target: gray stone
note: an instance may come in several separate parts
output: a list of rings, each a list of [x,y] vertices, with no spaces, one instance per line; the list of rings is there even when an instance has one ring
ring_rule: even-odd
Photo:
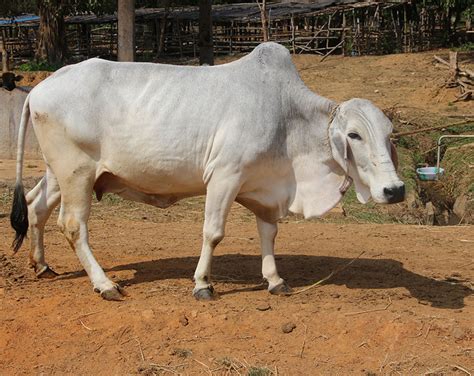
[[[284,324],[283,323],[281,330],[282,328],[282,332],[286,334],[290,333],[296,328],[296,324],[295,324],[292,322],[288,322]]]
[[[428,202],[425,207],[426,211],[425,216],[425,224],[428,225],[434,225],[435,217],[435,208],[432,202]]]
[[[465,216],[468,205],[468,197],[465,195],[459,195],[455,201],[453,208],[453,213],[459,217],[459,218],[463,218]]]

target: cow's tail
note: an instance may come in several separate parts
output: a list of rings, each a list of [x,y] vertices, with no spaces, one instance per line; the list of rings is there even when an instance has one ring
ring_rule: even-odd
[[[28,208],[25,196],[22,180],[23,166],[24,150],[27,126],[30,117],[29,98],[29,94],[24,103],[19,130],[17,152],[16,178],[12,208],[10,218],[11,226],[16,232],[15,238],[12,245],[13,252],[17,252],[21,246],[25,237],[26,237],[29,225],[28,218]]]

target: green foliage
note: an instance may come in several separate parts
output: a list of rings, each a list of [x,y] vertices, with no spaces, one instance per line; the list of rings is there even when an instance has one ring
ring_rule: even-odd
[[[474,123],[472,123],[468,122],[468,123],[457,126],[452,126],[446,129],[449,130],[450,135],[451,134],[457,134],[470,133],[474,132]]]
[[[136,8],[146,7],[155,8],[159,8],[167,6],[199,6],[199,0],[135,0],[135,4]],[[213,0],[212,3],[214,5],[240,3],[251,2],[253,1],[231,0]]]
[[[117,0],[69,0],[68,2],[67,13],[71,14],[86,13],[92,13],[100,15],[103,14],[109,14],[114,13],[117,9]]]
[[[398,140],[397,145],[404,148],[409,149],[416,147],[417,143],[414,139],[413,137],[407,136],[400,136]]]
[[[110,205],[117,205],[122,204],[126,201],[124,199],[119,196],[115,194],[109,193],[105,193],[107,194],[104,194],[101,201],[103,204]]]
[[[117,8],[117,0],[2,0],[0,3],[0,17],[10,17],[26,13],[31,13],[38,14],[38,8],[39,4],[57,9],[57,11],[67,15],[82,13],[87,13],[102,14],[115,12]]]
[[[441,181],[441,191],[454,202],[455,198],[462,194],[469,192],[472,193],[474,190],[474,173],[470,167],[474,164],[474,147],[469,143],[472,143],[472,139],[457,139],[456,142],[451,142],[449,148],[447,149],[441,162],[441,166],[445,169],[445,175]]]
[[[439,6],[437,7],[447,10],[445,11],[452,10],[453,10],[457,12],[461,12],[464,11],[472,6],[472,0],[423,0],[420,4],[424,5]]]
[[[399,175],[403,182],[405,183],[406,193],[416,190],[417,183],[416,182],[416,162],[415,157],[411,151],[407,149],[398,147],[397,149],[399,161],[399,170],[398,168]]]
[[[473,52],[474,50],[474,42],[467,42],[463,44],[456,48],[453,49],[456,51],[469,52]]]
[[[472,3],[469,8],[468,6],[462,13],[462,16],[466,18],[467,19],[472,20],[474,17],[474,3]]]
[[[354,220],[360,223],[383,223],[392,222],[391,218],[387,214],[380,210],[381,206],[376,204],[373,202],[369,202],[366,204],[361,204],[357,199],[355,191],[353,185],[345,195],[343,199],[343,206],[347,216],[350,220]]]
[[[21,14],[26,13],[35,13],[37,8],[36,4],[36,0],[0,0],[0,17],[10,17]]]
[[[413,156],[413,165],[416,167],[421,165],[425,163],[425,158],[418,150],[414,150],[413,153],[412,158]]]
[[[32,60],[30,61],[22,64],[17,68],[21,71],[55,71],[62,67],[62,65],[55,64],[51,64],[46,61],[40,61]]]

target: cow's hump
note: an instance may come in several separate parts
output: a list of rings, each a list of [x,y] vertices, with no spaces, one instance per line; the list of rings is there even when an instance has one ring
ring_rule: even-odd
[[[289,51],[281,45],[273,42],[267,42],[259,45],[249,54],[249,58],[251,58],[264,68],[272,68],[287,69],[293,65]]]

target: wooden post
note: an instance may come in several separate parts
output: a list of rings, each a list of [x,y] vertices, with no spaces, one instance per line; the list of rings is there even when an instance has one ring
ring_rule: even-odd
[[[318,49],[319,45],[319,43],[318,39],[314,38],[319,34],[318,23],[318,18],[317,16],[314,20],[313,37],[313,41],[315,42],[312,42],[311,47],[314,49]]]
[[[404,53],[409,52],[407,48],[407,39],[408,29],[407,24],[407,20],[406,3],[403,8],[404,12],[404,37],[403,35],[404,43]]]
[[[291,18],[291,28],[292,40],[292,44],[293,54],[296,54],[295,39],[295,31],[294,20],[294,16],[292,13]]]
[[[271,19],[271,8],[268,12],[267,26],[267,30],[268,40],[271,40],[271,24],[272,26]]]
[[[234,21],[231,21],[230,31],[229,38],[229,51],[231,55],[233,52],[233,39],[234,25]]]
[[[456,82],[458,75],[459,70],[457,56],[457,52],[451,51],[449,53],[449,65],[450,73],[451,77],[450,78],[452,82]]]
[[[342,37],[341,35],[342,41],[342,55],[345,56],[346,54],[346,41],[345,43],[346,37],[346,16],[344,10],[342,10],[342,17],[343,15],[342,24],[342,29],[343,27],[342,33]]]
[[[110,29],[109,32],[109,39],[110,37],[109,44],[109,56],[111,59],[113,55],[114,33],[114,23],[112,22],[110,23],[109,24]]]
[[[361,53],[361,44],[363,41],[361,33],[360,20],[358,16],[357,19],[357,27],[356,31],[358,38],[357,49],[357,53],[360,57]]]
[[[3,29],[0,41],[0,52],[2,56],[2,72],[7,72],[9,71],[8,62],[8,53],[6,49],[5,42],[5,35]]]
[[[154,52],[156,57],[158,54],[160,39],[160,24],[157,18],[155,19],[154,20],[154,24],[153,31],[155,39],[154,43],[155,45]]]
[[[394,31],[395,36],[397,44],[398,46],[399,40],[397,29],[397,24],[396,24],[393,12],[393,10],[390,10],[391,17],[393,25]]]
[[[328,29],[326,41],[326,53],[327,51],[328,49],[329,51],[329,39],[331,32],[330,28],[331,28],[332,15],[329,15],[328,24]]]
[[[135,61],[135,0],[118,0],[118,61]]]
[[[266,0],[262,0],[262,4],[257,0],[257,4],[259,8],[260,12],[262,26],[263,40],[265,42],[269,41],[268,30],[268,20],[266,6]]]
[[[89,58],[91,57],[92,47],[92,40],[91,35],[92,31],[92,27],[90,24],[86,24],[86,39],[87,53],[87,57]]]
[[[199,51],[200,65],[204,64],[213,65],[214,63],[213,41],[212,18],[212,0],[199,0]]]
[[[166,14],[160,21],[160,36],[158,48],[157,57],[161,56],[165,48],[166,32],[167,18]]]
[[[182,41],[181,36],[180,21],[178,18],[176,21],[177,33],[179,48],[180,58],[184,57],[183,56]]]

